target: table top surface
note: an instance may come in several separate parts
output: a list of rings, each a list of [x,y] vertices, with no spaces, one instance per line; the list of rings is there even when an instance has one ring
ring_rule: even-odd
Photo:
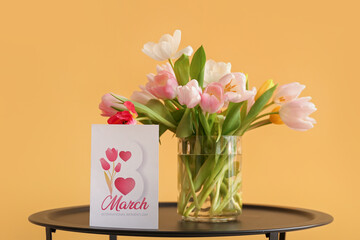
[[[49,228],[70,231],[99,234],[133,236],[164,237],[205,237],[228,236],[251,235],[261,234],[273,232],[285,232],[305,229],[325,225],[331,223],[334,219],[328,214],[313,210],[297,208],[249,204],[243,205],[243,212],[235,222],[221,223],[206,223],[184,222],[176,211],[176,203],[160,203],[159,212],[159,229],[122,229],[91,227],[89,225],[89,206],[79,206],[64,208],[53,209],[40,212],[34,214],[29,217],[29,221],[35,224]]]

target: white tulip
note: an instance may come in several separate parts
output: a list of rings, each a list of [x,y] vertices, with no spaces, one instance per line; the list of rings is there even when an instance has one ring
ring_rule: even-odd
[[[170,34],[166,34],[161,37],[158,43],[150,42],[144,44],[142,51],[147,55],[152,58],[158,61],[163,61],[165,60],[177,58],[184,54],[189,56],[193,54],[193,50],[191,46],[189,46],[177,52],[178,49],[180,44],[181,38],[181,31],[176,29],[172,37]]]
[[[216,61],[209,59],[211,60],[207,60],[205,65],[204,80],[204,87],[213,82],[218,82],[221,78],[227,74],[231,73],[231,63],[218,62],[214,62]]]

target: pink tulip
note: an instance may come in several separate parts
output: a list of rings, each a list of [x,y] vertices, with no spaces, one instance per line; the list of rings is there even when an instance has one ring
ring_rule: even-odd
[[[114,168],[115,172],[120,172],[121,168],[121,164],[119,163],[118,163],[115,168],[115,170]]]
[[[280,107],[279,114],[281,119],[289,128],[300,131],[305,131],[314,127],[312,125],[316,123],[315,119],[309,117],[309,115],[317,110],[314,104],[310,102],[311,97],[303,97],[285,103]]]
[[[193,79],[185,85],[184,86],[180,86],[177,88],[177,92],[178,98],[180,104],[185,105],[189,108],[192,108],[196,106],[200,103],[202,90],[199,86],[197,80]]]
[[[277,90],[277,91],[274,95],[274,102],[278,104],[282,104],[293,100],[297,98],[305,87],[305,85],[301,85],[301,84],[297,82],[293,82],[285,85],[280,86]]]
[[[220,79],[219,82],[223,87],[224,89],[225,102],[232,102],[236,103],[248,100],[252,97],[254,97],[255,93],[254,90],[250,91],[246,89],[246,78],[245,74],[238,72],[236,73],[231,73],[227,74]]]
[[[125,110],[125,109],[124,105],[119,102],[112,94],[108,93],[102,97],[102,100],[100,104],[99,103],[99,108],[102,112],[101,116],[105,116],[109,117],[114,115],[118,111],[113,108],[114,107],[120,110]]]
[[[105,171],[110,169],[110,164],[103,158],[100,159],[101,165],[102,167]]]
[[[110,149],[109,147],[106,151],[106,155],[108,159],[110,162],[114,162],[117,158],[118,152],[119,151],[114,148]]]
[[[214,83],[210,83],[205,89],[204,92],[201,97],[200,105],[203,110],[204,111],[210,113],[215,113],[221,109],[224,105],[224,92],[223,88],[221,84],[216,82],[212,82]]]
[[[157,98],[148,91],[146,89],[144,86],[140,86],[141,90],[142,91],[134,91],[130,98],[130,99],[134,101],[142,104],[145,105],[152,99],[156,99]]]
[[[176,79],[175,75],[170,65],[166,64],[167,65],[159,66],[157,68],[157,75],[152,74],[148,74],[147,77],[149,81],[146,85],[146,90],[147,90],[156,97],[160,99],[174,99],[176,96],[176,88],[178,87],[178,83]]]
[[[171,64],[167,62],[167,63],[161,65],[157,65],[156,68],[157,73],[158,73],[162,71],[166,71],[173,75],[174,77],[175,75],[174,71],[171,65],[169,65]]]
[[[257,92],[256,87],[252,87],[254,88],[251,90],[254,94],[252,97],[247,100],[248,101],[247,104],[247,113],[248,113],[253,105],[254,105],[255,101],[255,96]]]

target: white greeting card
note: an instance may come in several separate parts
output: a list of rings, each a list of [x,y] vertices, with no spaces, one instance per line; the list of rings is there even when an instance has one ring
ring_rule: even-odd
[[[159,130],[157,125],[92,125],[91,150],[91,178],[90,201],[90,226],[116,228],[125,228],[158,229],[158,168]]]

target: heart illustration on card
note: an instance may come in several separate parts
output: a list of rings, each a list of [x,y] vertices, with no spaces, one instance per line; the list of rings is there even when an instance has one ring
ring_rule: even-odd
[[[127,178],[125,179],[120,177],[116,179],[114,183],[115,186],[118,190],[120,192],[125,195],[126,195],[132,191],[134,189],[135,185],[135,180],[132,178]]]
[[[130,151],[121,151],[119,155],[122,160],[126,162],[127,161],[131,158],[132,155]]]

